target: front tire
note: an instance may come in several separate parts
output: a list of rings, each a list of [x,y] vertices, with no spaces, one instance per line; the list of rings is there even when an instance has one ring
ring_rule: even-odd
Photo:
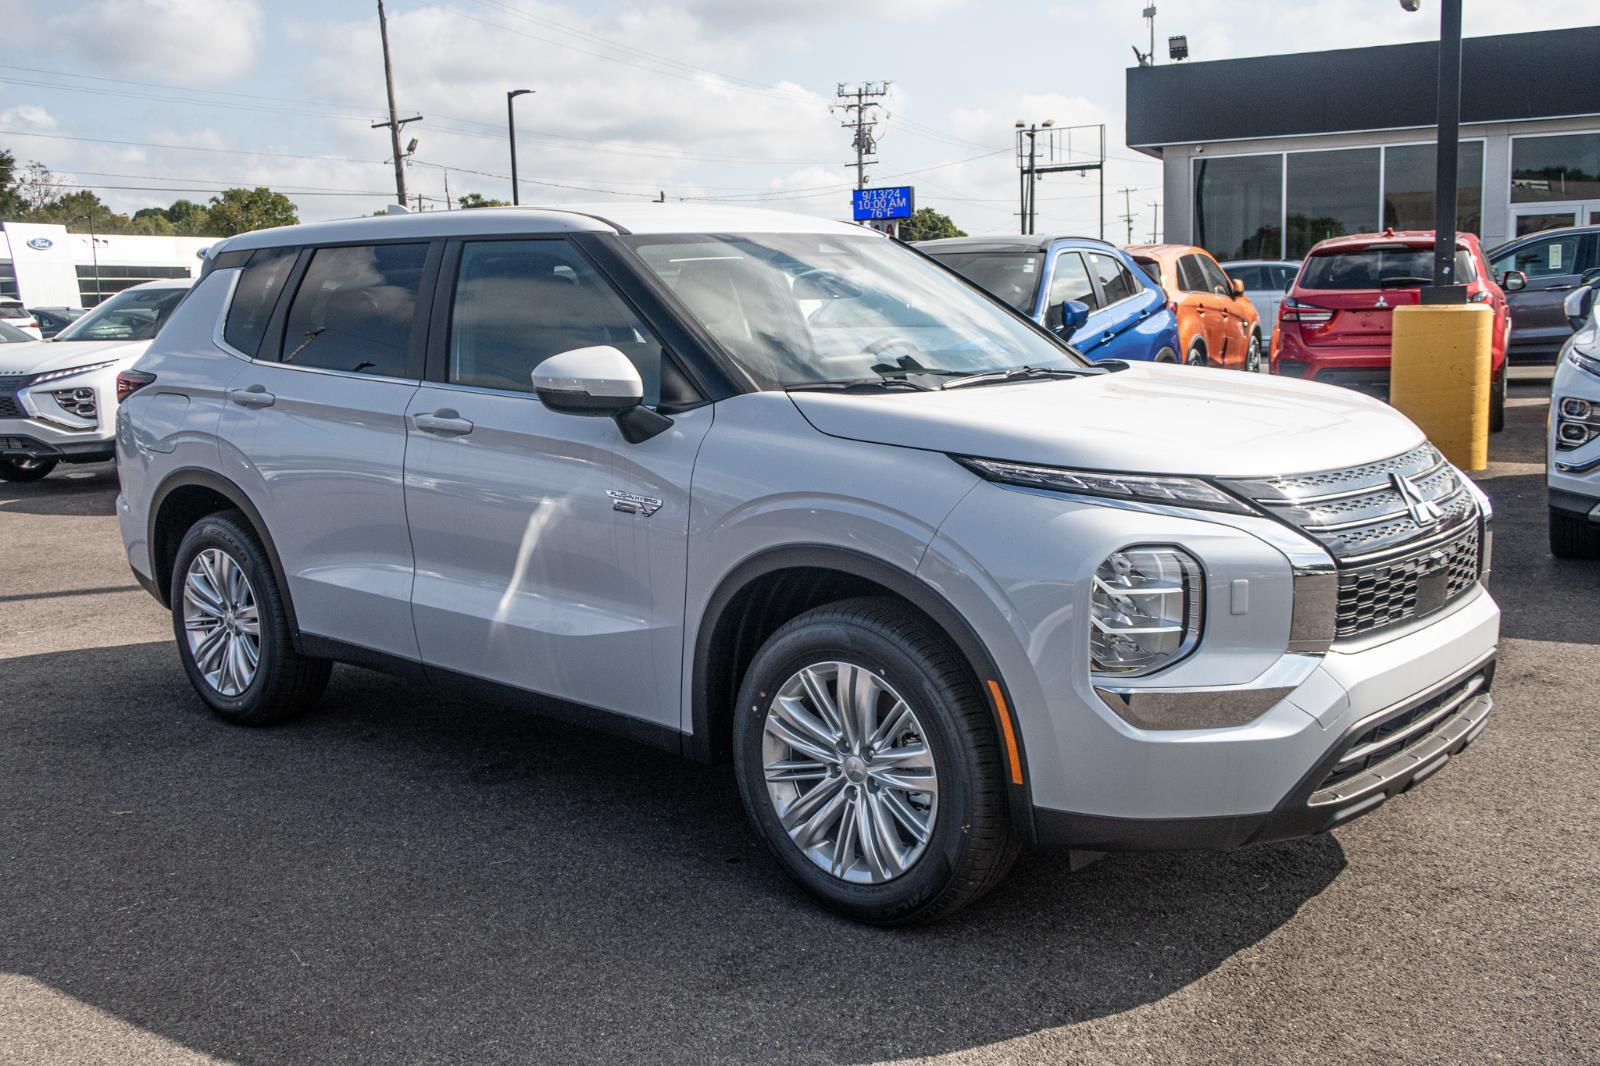
[[[0,458],[0,481],[23,483],[39,481],[46,477],[58,464],[57,460],[51,459],[17,458]]]
[[[993,719],[977,685],[942,636],[893,600],[865,598],[830,604],[804,613],[781,628],[758,651],[743,680],[734,721],[734,756],[741,797],[753,826],[789,876],[822,903],[854,919],[883,926],[933,921],[977,899],[1002,877],[1016,855]]]
[[[1505,412],[1508,388],[1508,377],[1507,368],[1502,367],[1500,373],[1492,383],[1491,388],[1489,410],[1489,428],[1491,432],[1501,432],[1505,427]]]
[[[1176,352],[1170,347],[1162,347],[1153,360],[1155,363],[1173,364],[1178,364],[1179,360]]]
[[[208,515],[192,526],[180,543],[172,572],[170,599],[174,630],[185,671],[198,694],[217,715],[230,722],[245,725],[268,725],[290,720],[316,705],[328,681],[331,663],[298,654],[294,648],[287,615],[269,559],[252,529],[238,511]]]
[[[1208,362],[1204,347],[1198,339],[1190,344],[1185,360],[1186,364],[1192,366],[1207,366]]]
[[[1600,529],[1591,524],[1586,517],[1549,508],[1549,543],[1552,554],[1558,558],[1567,559],[1600,559]]]

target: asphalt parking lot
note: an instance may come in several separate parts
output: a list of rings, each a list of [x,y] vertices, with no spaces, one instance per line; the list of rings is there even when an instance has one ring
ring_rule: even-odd
[[[38,485],[0,485],[0,1062],[486,1062],[1285,1061],[1598,1061],[1600,1002],[1600,746],[1594,729],[1600,680],[1600,563],[1556,562],[1546,550],[1541,436],[1548,385],[1519,383],[1483,482],[1498,507],[1493,587],[1505,616],[1492,725],[1476,744],[1425,785],[1333,835],[1233,852],[1112,857],[1074,874],[1061,853],[1025,853],[1007,882],[977,906],[931,929],[891,932],[858,927],[821,911],[790,886],[746,828],[728,768],[706,769],[501,706],[474,703],[354,668],[337,668],[321,713],[290,726],[259,731],[226,726],[205,712],[180,670],[166,614],[131,581],[116,534],[112,468],[63,468]]]

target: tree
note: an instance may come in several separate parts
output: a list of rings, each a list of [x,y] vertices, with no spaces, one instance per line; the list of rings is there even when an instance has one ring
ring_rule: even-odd
[[[927,207],[917,209],[908,219],[901,222],[899,228],[899,236],[902,241],[910,242],[966,236],[965,232],[956,227],[950,217]]]
[[[206,214],[205,235],[223,237],[258,229],[297,224],[299,220],[295,205],[288,197],[264,187],[252,189],[232,188],[212,197]]]
[[[91,191],[79,189],[54,198],[27,214],[26,221],[60,224],[79,231],[93,229],[97,234],[131,232],[131,221],[127,216],[114,212]]]
[[[23,210],[27,212],[38,212],[60,196],[62,188],[45,165],[37,161],[32,161],[25,167],[20,178],[16,182],[16,190],[22,201]]]
[[[210,212],[206,206],[187,199],[178,199],[165,209],[159,209],[166,221],[172,225],[174,234],[196,236],[209,236]],[[133,218],[139,219],[139,212]]]
[[[466,209],[510,206],[507,201],[483,197],[481,193],[471,192],[458,198],[458,203],[461,208]]]
[[[12,218],[21,214],[24,209],[17,187],[16,163],[14,155],[8,150],[0,149],[0,217]]]

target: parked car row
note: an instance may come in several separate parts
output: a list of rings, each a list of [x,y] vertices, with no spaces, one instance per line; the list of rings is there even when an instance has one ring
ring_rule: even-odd
[[[53,307],[26,308],[20,301],[12,299],[0,299],[0,322],[22,331],[31,339],[50,339],[85,312],[81,308]]]

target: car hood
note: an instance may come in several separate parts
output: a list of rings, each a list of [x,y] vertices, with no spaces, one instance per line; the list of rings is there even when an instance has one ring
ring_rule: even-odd
[[[1423,441],[1422,431],[1392,407],[1352,391],[1311,382],[1199,367],[1135,364],[1121,371],[1072,379],[1042,379],[933,392],[897,392],[874,395],[795,391],[788,394],[809,422],[821,432],[841,438],[1012,461],[1094,470],[1240,477],[1309,472],[1355,465],[1405,452]]]
[[[137,357],[148,348],[150,340],[135,341],[84,341],[15,343],[0,346],[0,375],[8,376],[24,374],[29,375]]]

